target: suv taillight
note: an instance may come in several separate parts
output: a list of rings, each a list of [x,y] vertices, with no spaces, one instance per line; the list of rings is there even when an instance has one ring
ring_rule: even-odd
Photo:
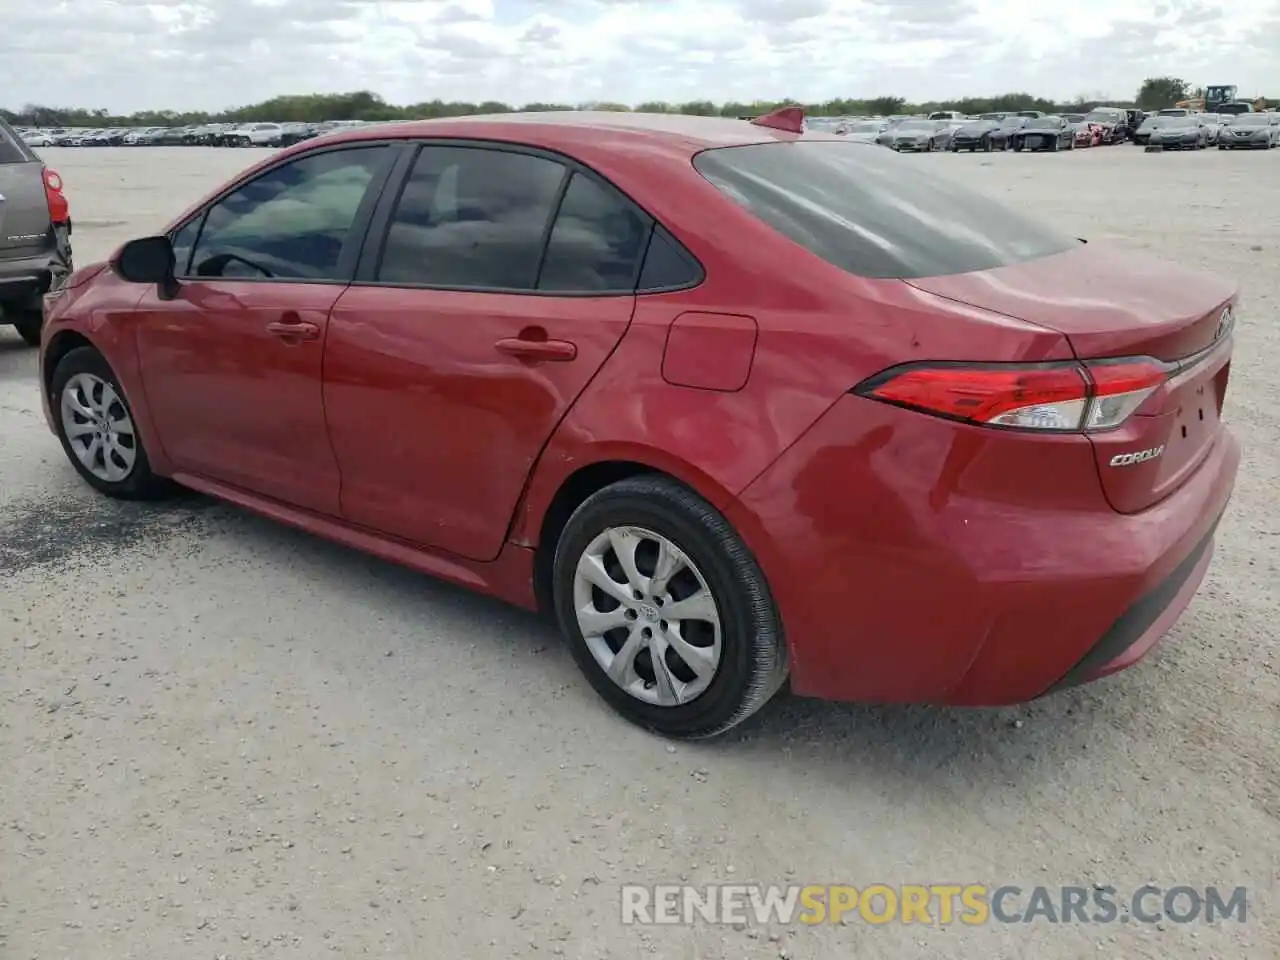
[[[1146,356],[1100,361],[1023,364],[912,363],[894,367],[863,382],[853,390],[854,394],[945,418],[991,427],[1070,432],[1106,430],[1121,426],[1179,367]]]
[[[70,221],[69,204],[63,192],[63,181],[60,174],[46,167],[43,171],[43,183],[51,222],[55,225],[65,225]]]

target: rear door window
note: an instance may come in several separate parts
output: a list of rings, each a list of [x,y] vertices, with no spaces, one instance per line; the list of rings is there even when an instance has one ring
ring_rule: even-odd
[[[535,288],[547,232],[568,171],[563,164],[543,157],[502,149],[429,145],[422,148],[396,205],[380,259],[376,279],[384,283],[502,291],[530,291]]]
[[[537,289],[544,292],[583,293],[631,292],[635,289],[637,276],[652,222],[616,190],[579,172],[573,174],[558,210],[539,274]]]
[[[708,149],[694,157],[695,168],[729,198],[791,240],[835,266],[862,277],[907,279],[981,271],[1031,261],[1073,249],[1080,242],[985,196],[923,171],[898,154],[873,145],[833,141],[793,141]]]

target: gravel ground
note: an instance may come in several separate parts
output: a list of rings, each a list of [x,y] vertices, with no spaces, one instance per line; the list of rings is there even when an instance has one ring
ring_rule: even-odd
[[[402,957],[734,958],[967,957],[1273,958],[1280,956],[1280,783],[1277,755],[1280,489],[1280,332],[1280,153],[1156,155],[1123,146],[1061,155],[923,156],[909,159],[1053,218],[1084,236],[1149,250],[1240,278],[1246,294],[1227,412],[1246,449],[1238,486],[1206,585],[1160,650],[1127,674],[1022,708],[984,711],[827,705],[792,698],[772,705],[743,731],[715,744],[672,747],[617,720],[598,702],[547,628],[530,616],[205,500],[142,510],[95,497],[76,477],[39,417],[33,354],[0,327],[0,957],[12,958],[238,958],[384,955]],[[619,884],[697,882],[946,884],[1249,886],[1248,922],[1013,926],[634,927],[619,922]],[[255,151],[159,149],[46,151],[69,185],[80,263],[103,256],[119,241],[151,230],[257,155]]]

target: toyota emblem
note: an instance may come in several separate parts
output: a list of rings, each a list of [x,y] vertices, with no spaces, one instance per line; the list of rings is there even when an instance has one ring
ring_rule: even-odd
[[[1214,337],[1215,341],[1223,337],[1228,331],[1232,324],[1233,316],[1233,312],[1232,308],[1229,304],[1221,313]]]

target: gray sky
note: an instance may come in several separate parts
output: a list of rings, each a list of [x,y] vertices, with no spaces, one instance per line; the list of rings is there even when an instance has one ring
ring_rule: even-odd
[[[1155,3],[1135,0],[720,0],[68,0],[0,0],[0,103],[13,109],[29,102],[131,111],[147,108],[214,109],[257,102],[279,94],[370,89],[398,104],[432,99],[576,102],[711,99],[716,101],[784,97],[814,102],[838,96],[900,95],[915,101],[1020,90],[1066,100],[1080,94],[1130,98],[1146,76],[1174,74],[1194,84],[1236,83],[1242,96],[1280,95],[1280,0],[1161,0]]]

